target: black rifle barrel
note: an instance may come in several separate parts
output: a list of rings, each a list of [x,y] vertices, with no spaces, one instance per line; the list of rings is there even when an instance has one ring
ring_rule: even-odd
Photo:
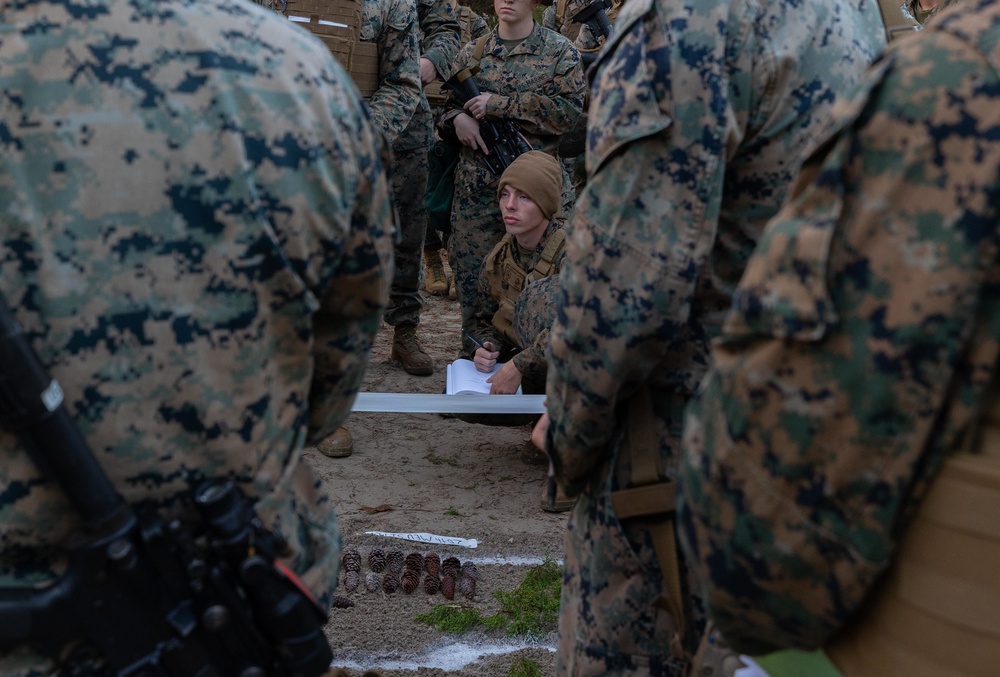
[[[34,462],[46,476],[56,481],[90,528],[99,528],[123,508],[124,503],[71,419],[63,403],[63,393],[57,381],[49,376],[37,355],[28,342],[22,327],[0,293],[0,425],[18,434]]]

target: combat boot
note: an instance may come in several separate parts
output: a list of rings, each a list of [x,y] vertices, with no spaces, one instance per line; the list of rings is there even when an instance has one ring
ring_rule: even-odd
[[[547,476],[542,486],[541,509],[547,512],[557,513],[566,512],[572,509],[576,499],[568,497],[562,489],[556,484],[556,492],[551,504],[549,500],[549,480]]]
[[[317,449],[326,456],[333,458],[343,458],[351,455],[353,448],[353,439],[351,433],[344,427],[339,427],[333,434],[318,444]]]
[[[425,289],[430,295],[445,296],[448,292],[449,284],[449,280],[443,265],[439,250],[424,249],[424,256],[425,275],[424,284]]]
[[[450,279],[448,294],[448,298],[453,301],[457,299],[455,283],[455,279],[453,275]]]
[[[395,327],[391,353],[391,359],[399,361],[408,374],[423,376],[434,374],[434,362],[430,355],[424,350],[419,339],[416,334],[416,324],[402,324]]]

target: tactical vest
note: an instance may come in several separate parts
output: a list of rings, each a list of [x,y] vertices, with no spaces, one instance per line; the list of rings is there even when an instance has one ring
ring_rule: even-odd
[[[491,297],[498,301],[499,307],[492,319],[492,325],[511,345],[519,345],[513,327],[513,318],[515,302],[521,291],[532,282],[550,276],[554,271],[556,262],[565,245],[565,233],[563,228],[559,228],[550,234],[538,262],[531,271],[525,272],[517,262],[513,254],[517,244],[512,235],[508,234],[496,245],[488,257],[486,270]]]
[[[986,397],[981,421],[965,448],[947,459],[903,539],[891,569],[859,619],[838,636],[825,651],[840,670],[847,677],[887,677],[992,676],[1000,674],[1000,388],[996,378]]]
[[[457,6],[457,16],[461,29],[460,42],[460,46],[463,46],[472,40],[472,33],[477,15],[469,6]]]
[[[571,22],[572,16],[567,16],[567,10],[571,0],[557,0],[555,11],[555,24],[559,32],[570,40],[575,42],[583,24]],[[582,10],[583,6],[575,8],[576,12]]]
[[[325,3],[312,0],[289,0],[282,2],[271,0],[255,0],[260,4],[275,10],[308,30],[323,41],[343,67],[349,74],[363,97],[368,98],[379,88],[379,57],[377,44],[360,41],[360,30],[363,14],[363,0],[329,0]]]

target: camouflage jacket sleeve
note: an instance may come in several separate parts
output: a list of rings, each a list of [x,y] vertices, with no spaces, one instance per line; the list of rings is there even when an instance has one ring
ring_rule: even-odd
[[[547,352],[551,329],[551,319],[554,315],[554,309],[559,291],[559,276],[566,259],[566,250],[563,249],[551,274],[554,279],[550,286],[546,286],[546,292],[532,297],[525,305],[524,309],[516,307],[515,312],[525,312],[527,317],[535,318],[527,323],[534,337],[531,344],[527,346],[513,358],[514,364],[522,374],[529,370],[543,371],[547,368]],[[520,336],[519,341],[529,338]],[[519,297],[519,304],[524,296]]]
[[[501,352],[501,359],[505,359],[515,347],[493,327],[492,321],[495,314],[499,309],[499,304],[493,297],[486,262],[481,269],[478,284],[478,296],[479,302],[476,309],[475,319],[476,333],[475,338],[482,343],[489,341]]]
[[[516,354],[512,359],[515,365],[523,375],[527,370],[540,369],[547,364],[545,354],[548,343],[550,329],[544,329],[537,336],[532,344]]]
[[[414,0],[366,0],[364,5],[365,15],[362,30],[362,40],[377,42],[379,52],[379,86],[369,99],[373,120],[390,145],[408,124],[419,103],[422,91],[419,74],[419,62],[420,52],[418,19]]]
[[[459,48],[461,30],[454,7],[448,0],[419,0],[418,10],[421,33],[421,57],[429,59],[442,80],[446,80],[450,77]]]
[[[555,4],[553,3],[546,6],[542,14],[540,25],[550,30],[558,31],[558,27],[556,26],[555,13]]]
[[[491,29],[483,17],[477,14],[474,18],[470,32],[470,39],[474,41],[483,36],[489,33]]]
[[[737,650],[753,654],[781,648],[821,646],[857,608],[891,559],[902,530],[937,469],[972,417],[998,361],[1000,272],[997,265],[1000,174],[1000,137],[985,131],[1000,129],[1000,78],[981,53],[957,36],[973,36],[1000,28],[1000,11],[962,22],[953,14],[917,39],[900,42],[872,69],[854,96],[837,104],[834,131],[805,164],[789,202],[769,226],[745,272],[698,398],[688,409],[681,469],[680,537],[718,629]]]
[[[391,161],[388,147],[382,144],[380,154],[357,155],[352,173],[358,179],[351,194],[340,194],[349,209],[342,220],[347,236],[339,250],[343,263],[325,281],[325,292],[319,298],[319,307],[314,315],[315,353],[312,383],[309,396],[310,417],[307,443],[316,443],[333,433],[350,412],[354,398],[360,387],[371,350],[388,299],[389,285],[393,270],[393,233],[398,230],[393,209],[388,171]],[[377,135],[364,139],[377,150],[384,140]],[[314,217],[320,219],[327,215],[315,212]]]
[[[617,427],[616,409],[660,361],[688,313],[698,265],[710,250],[722,179],[727,96],[723,82],[723,48],[717,32],[725,23],[728,9],[720,3],[687,6],[689,29],[669,39],[662,31],[663,15],[680,11],[656,0],[630,0],[618,19],[616,36],[599,58],[588,118],[588,183],[574,211],[567,235],[567,263],[561,274],[562,301],[550,334],[547,406],[551,419],[547,449],[553,461],[557,480],[567,491],[579,491],[591,471],[606,458]]]
[[[546,65],[552,77],[538,86],[515,86],[514,92],[505,95],[493,93],[487,104],[487,115],[516,120],[527,133],[535,135],[557,135],[569,131],[582,114],[586,95],[586,81],[578,50],[566,38],[537,26],[528,39],[514,50],[513,54],[530,42],[541,45]],[[519,73],[514,77],[530,77],[536,73]]]

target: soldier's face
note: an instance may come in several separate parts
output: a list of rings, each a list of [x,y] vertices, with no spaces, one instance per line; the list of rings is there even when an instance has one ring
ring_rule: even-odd
[[[540,236],[547,224],[547,220],[539,206],[525,193],[509,185],[503,188],[500,194],[499,205],[503,218],[506,231],[519,239],[526,236],[530,237],[536,234]]]
[[[532,10],[535,4],[534,0],[494,0],[494,9],[500,21],[512,23],[517,23],[525,20],[531,16]]]

